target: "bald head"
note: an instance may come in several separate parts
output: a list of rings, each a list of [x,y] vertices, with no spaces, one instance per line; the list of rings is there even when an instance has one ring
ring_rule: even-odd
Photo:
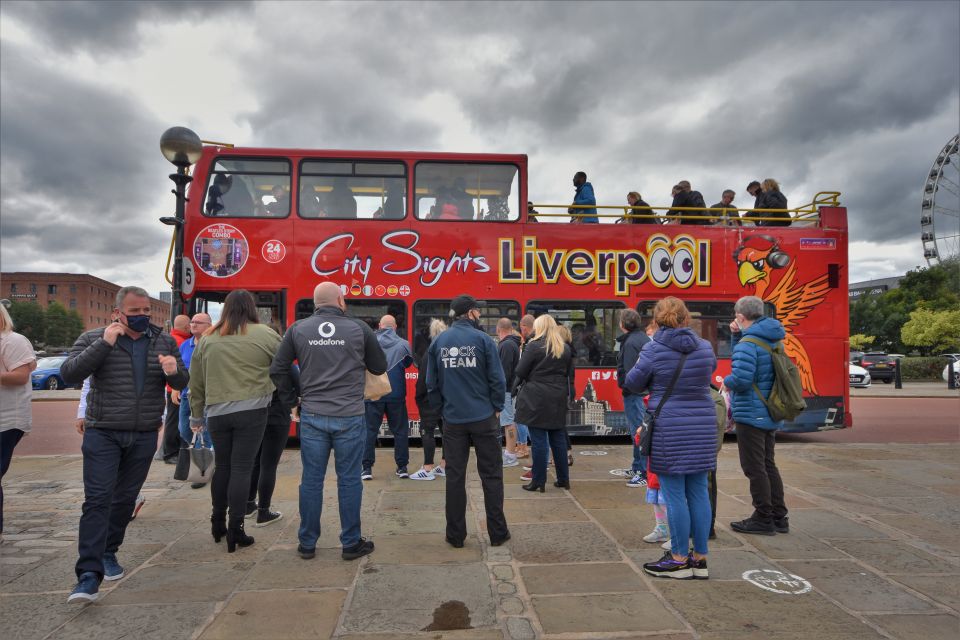
[[[196,313],[190,321],[190,331],[192,335],[198,338],[203,335],[204,332],[211,327],[212,323],[211,317],[206,313]]]
[[[180,331],[185,332],[189,331],[190,316],[180,314],[175,317],[173,323],[173,328]]]
[[[519,323],[521,333],[525,340],[527,339],[533,334],[535,317],[531,314],[527,314],[522,317]]]
[[[396,318],[389,314],[382,317],[379,322],[379,329],[390,329],[397,330],[397,325]]]
[[[502,339],[514,333],[514,326],[511,319],[504,317],[498,320],[496,327],[497,336]]]
[[[327,281],[319,284],[315,287],[313,298],[315,306],[336,306],[344,310],[345,305],[340,287],[335,283]]]

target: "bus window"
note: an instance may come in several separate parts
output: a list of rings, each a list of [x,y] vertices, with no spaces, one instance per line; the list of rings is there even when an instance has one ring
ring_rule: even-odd
[[[302,161],[300,174],[299,215],[304,218],[363,219],[402,219],[405,215],[406,191],[406,166],[399,162],[329,161],[311,161]]]
[[[730,340],[731,336],[729,325],[734,316],[734,302],[706,301],[684,301],[691,316],[690,328],[701,337],[711,343],[717,358],[731,358]],[[652,318],[655,301],[646,301],[638,304],[637,310],[647,323]],[[776,317],[775,307],[769,303],[765,303],[765,312],[772,317]]]
[[[397,322],[397,335],[402,338],[407,339],[407,322],[406,303],[395,300],[359,300],[347,299],[347,314],[355,318],[362,320],[375,331],[379,328],[380,319],[385,315],[393,315]]]
[[[429,327],[432,320],[436,318],[449,325],[452,320],[449,314],[451,299],[441,300],[417,301],[413,308],[413,340],[412,344],[415,357],[419,362],[427,348],[429,341]],[[480,302],[481,319],[480,320],[481,328],[496,340],[496,323],[500,318],[505,317],[509,318],[518,324],[520,316],[520,305],[515,301],[503,300],[499,301],[488,300]]]
[[[415,207],[418,219],[445,220],[455,220],[514,221],[518,219],[520,210],[518,168],[511,164],[486,164],[421,162],[416,165]]]
[[[566,326],[572,334],[575,365],[579,367],[616,367],[617,347],[616,338],[619,334],[619,312],[625,305],[620,302],[597,301],[593,302],[567,301],[530,301],[527,306],[527,312],[535,316],[546,313],[552,316],[558,324]]]
[[[310,317],[315,312],[315,306],[312,299],[300,299],[295,306],[295,321]]]
[[[232,158],[218,158],[210,174],[203,215],[219,217],[285,217],[289,214],[290,164],[287,160],[275,160]]]

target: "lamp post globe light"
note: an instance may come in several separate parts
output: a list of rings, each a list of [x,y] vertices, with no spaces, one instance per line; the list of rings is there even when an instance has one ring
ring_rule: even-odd
[[[186,193],[186,186],[194,179],[188,174],[189,167],[198,161],[202,152],[202,143],[198,135],[190,129],[178,126],[170,128],[163,133],[160,139],[160,146],[163,156],[177,168],[176,172],[169,176],[175,185],[176,208],[174,217],[160,217],[161,222],[175,227],[175,252],[171,306],[171,323],[176,316],[184,311],[183,288],[183,254]]]

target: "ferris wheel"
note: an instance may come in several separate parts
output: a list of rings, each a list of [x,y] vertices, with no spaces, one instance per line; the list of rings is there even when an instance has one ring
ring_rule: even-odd
[[[924,250],[924,257],[930,266],[938,264],[943,260],[960,255],[960,158],[958,158],[958,142],[960,135],[955,135],[941,150],[934,161],[924,185],[921,208],[921,238]]]

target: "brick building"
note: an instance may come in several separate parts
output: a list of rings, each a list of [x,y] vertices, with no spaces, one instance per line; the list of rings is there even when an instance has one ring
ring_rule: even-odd
[[[73,310],[79,313],[87,330],[104,326],[111,321],[111,313],[115,303],[115,297],[121,286],[87,274],[32,272],[2,272],[0,276],[0,297],[15,301],[33,301],[44,307],[56,301],[69,310]],[[166,329],[169,324],[170,304],[151,297],[153,323]]]

